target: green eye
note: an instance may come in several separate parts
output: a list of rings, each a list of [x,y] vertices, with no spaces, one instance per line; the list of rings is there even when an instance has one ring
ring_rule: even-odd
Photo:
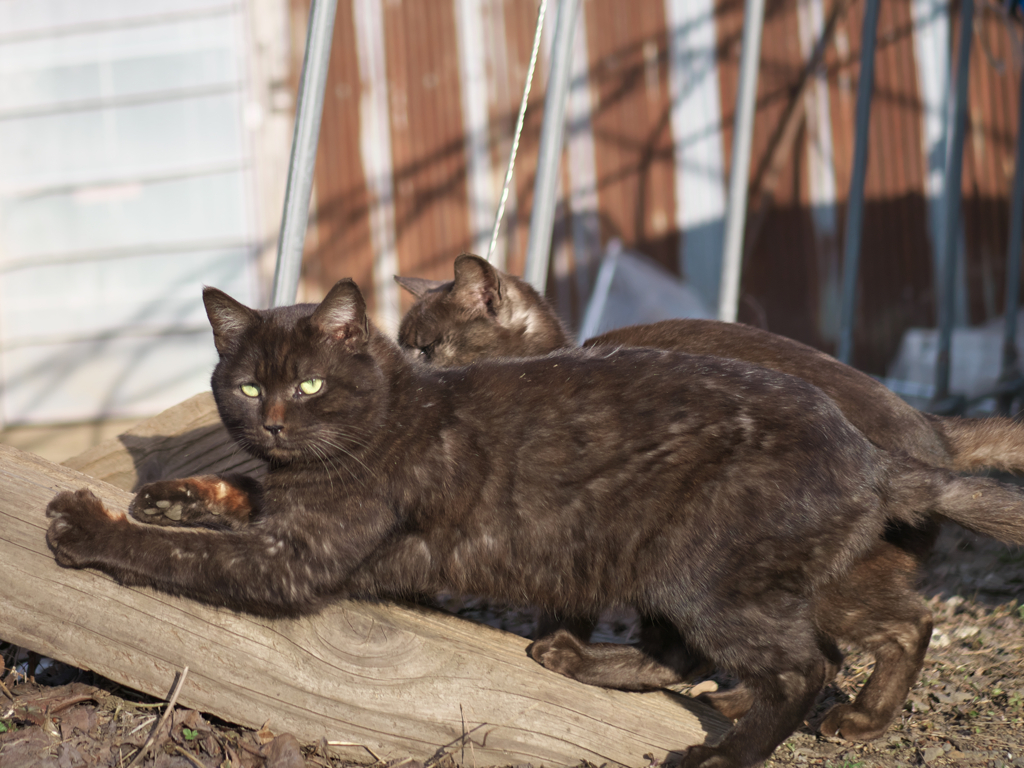
[[[240,388],[243,394],[248,397],[253,398],[260,396],[260,390],[258,386],[254,384],[243,384]]]
[[[311,378],[300,383],[299,388],[302,393],[306,395],[311,395],[320,391],[324,383],[322,379],[318,378]]]

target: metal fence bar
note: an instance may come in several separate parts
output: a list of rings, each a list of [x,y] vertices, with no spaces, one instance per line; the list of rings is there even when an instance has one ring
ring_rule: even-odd
[[[292,304],[296,298],[307,226],[317,147],[337,4],[337,0],[311,0],[311,4],[306,46],[298,94],[295,123],[283,213],[278,245],[278,254],[271,296],[271,307]]]
[[[718,319],[734,323],[737,315],[748,196],[750,159],[756,100],[765,4],[765,0],[745,0],[739,82],[736,101],[736,112],[722,260],[722,272],[719,298]]]
[[[949,398],[951,340],[955,312],[954,296],[957,267],[957,250],[960,222],[962,160],[967,111],[967,94],[974,5],[973,0],[961,0],[960,13],[960,34],[952,115],[952,129],[948,145],[943,190],[943,230],[940,293],[938,310],[939,320],[939,332],[935,395],[936,407],[945,410],[941,402]]]
[[[545,293],[552,240],[566,103],[570,81],[573,38],[581,0],[559,0],[555,25],[550,71],[545,102],[540,142],[524,277],[541,295]]]
[[[855,137],[853,166],[851,178],[844,235],[842,288],[840,314],[840,337],[836,356],[841,362],[850,364],[852,356],[863,217],[864,189],[868,156],[868,146],[875,52],[880,0],[868,0],[863,21],[860,66],[855,118]]]
[[[1016,341],[1017,320],[1020,287],[1022,242],[1024,235],[1024,75],[1020,80],[1020,90],[1018,98],[1018,122],[1014,177],[1011,196],[1006,275],[1006,288],[1004,312],[1005,321],[1000,380],[1004,384],[1021,378]],[[1002,395],[999,399],[999,408],[1002,413],[1008,414],[1017,391]]]

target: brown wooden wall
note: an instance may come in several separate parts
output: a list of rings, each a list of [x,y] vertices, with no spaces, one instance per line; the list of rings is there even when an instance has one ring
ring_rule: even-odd
[[[454,256],[487,241],[490,224],[472,216],[473,198],[466,111],[470,98],[459,46],[460,3],[455,0],[339,0],[316,177],[316,213],[307,243],[306,290],[315,295],[343,276],[355,277],[377,315],[394,317],[409,301],[381,285],[389,265],[403,274],[447,280]],[[832,351],[835,340],[835,278],[839,269],[846,195],[850,181],[863,0],[768,0],[762,49],[751,175],[753,192],[741,294],[740,319]],[[670,0],[583,0],[586,66],[578,85],[589,93],[589,115],[570,126],[566,136],[593,141],[592,169],[564,162],[563,191],[592,172],[595,209],[577,210],[578,200],[567,195],[559,207],[549,292],[569,321],[577,323],[592,283],[600,245],[615,237],[685,277],[696,259],[715,257],[686,250],[691,231],[679,226],[678,173],[671,116]],[[933,248],[927,190],[928,163],[915,26],[910,0],[884,0],[879,23],[875,89],[871,121],[855,364],[882,374],[906,327],[934,325]],[[977,11],[971,64],[969,125],[962,182],[968,321],[978,324],[1001,314],[1019,77],[1007,26],[984,5]],[[485,82],[484,182],[496,205],[527,66],[537,12],[537,0],[476,0]],[[363,96],[375,87],[360,61],[357,18],[374,7],[382,20],[390,170],[391,220],[393,255],[382,260],[372,212],[381,212],[380,186],[367,183]],[[834,179],[835,201],[823,208],[812,193],[813,156],[812,116],[804,108],[790,143],[778,135],[792,101],[808,97],[796,89],[807,61],[800,44],[800,14],[814,1],[823,18],[836,11],[838,20],[825,53],[823,81],[829,109],[813,117],[825,121],[832,152],[827,169]],[[546,55],[535,82],[501,240],[507,270],[522,274],[546,78]],[[721,113],[713,118],[721,137],[720,167],[728,175],[742,20],[742,0],[716,0],[714,56]],[[949,10],[953,53],[959,35],[956,4]],[[585,217],[598,233],[590,243],[579,235]],[[307,0],[293,0],[293,19],[303,21]],[[834,231],[815,224],[823,216],[835,219]]]

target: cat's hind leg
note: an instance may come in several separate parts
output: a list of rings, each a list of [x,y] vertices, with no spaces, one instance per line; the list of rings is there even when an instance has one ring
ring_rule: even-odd
[[[532,657],[548,669],[589,685],[631,691],[649,691],[683,682],[691,678],[694,673],[685,668],[680,671],[680,665],[674,664],[671,653],[654,656],[635,646],[612,643],[587,643],[566,630],[560,630],[536,641],[527,649]],[[687,665],[693,664],[693,656],[681,651],[679,655]]]
[[[248,525],[259,509],[261,487],[258,481],[240,474],[194,476],[180,479],[158,481],[142,486],[130,504],[130,515],[141,522],[157,525],[198,527],[237,530]]]
[[[816,610],[817,620],[824,630],[837,637],[850,641],[874,655],[876,666],[852,704],[840,704],[831,709],[820,725],[822,734],[854,740],[871,740],[883,734],[902,706],[921,669],[932,633],[932,615],[914,588],[917,562],[910,554],[883,542],[865,559],[859,562],[845,579],[822,597]]]
[[[529,646],[528,652],[533,659],[550,670],[586,684],[614,689],[643,692],[688,682],[698,675],[708,673],[712,667],[690,647],[674,628],[662,623],[643,619],[640,644],[634,645],[584,642],[580,635],[564,630],[558,630],[541,637]],[[696,698],[734,721],[746,714],[754,701],[749,687],[741,683],[731,689],[701,694]],[[835,674],[838,664],[833,666],[829,679]]]
[[[822,635],[814,624],[812,608],[803,596],[782,589],[750,593],[745,600],[733,600],[726,615],[681,615],[678,627],[689,643],[713,664],[739,677],[748,698],[743,704],[746,710],[722,740],[715,746],[700,745],[689,748],[680,761],[682,768],[746,768],[759,764],[770,756],[777,746],[800,726],[826,681],[835,673],[840,654],[832,641]]]
[[[736,720],[742,717],[750,710],[754,701],[753,693],[749,687],[742,683],[728,690],[702,693],[696,699],[710,706],[729,719]]]
[[[547,668],[583,683],[602,687],[633,691],[649,691],[687,681],[707,667],[706,662],[688,646],[675,628],[660,622],[642,619],[640,643],[636,646],[613,643],[589,643],[568,631],[561,629],[538,639],[527,649],[531,657]]]
[[[712,747],[701,745],[690,747],[684,754],[680,763],[680,768],[743,768],[760,764],[799,726],[814,701],[828,674],[828,662],[823,656],[806,665],[748,679],[746,684],[750,694],[750,707],[718,745]]]

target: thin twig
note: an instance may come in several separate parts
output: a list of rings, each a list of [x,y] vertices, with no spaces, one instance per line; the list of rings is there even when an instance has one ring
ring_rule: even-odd
[[[340,747],[357,747],[366,750],[377,762],[383,762],[381,758],[377,755],[367,746],[363,744],[353,742],[333,741],[326,741],[327,746]]]
[[[191,763],[199,768],[208,768],[203,763],[182,747],[179,745],[175,745],[175,752],[188,759]]]
[[[98,703],[96,698],[94,695],[86,694],[73,697],[70,698],[61,702],[56,706],[47,710],[47,715],[54,715],[70,707],[84,702],[91,701]]]
[[[144,721],[129,732],[127,736],[131,736],[140,730],[153,724],[157,719],[157,715],[148,715],[150,716],[145,716]]]
[[[263,753],[261,748],[257,748],[250,745],[242,741],[238,741],[237,746],[241,748],[245,751],[252,755],[260,757],[264,757],[264,753]]]
[[[170,717],[176,703],[178,696],[189,671],[188,666],[185,666],[180,674],[168,701],[167,708],[148,738],[140,750],[129,764],[127,768],[133,768],[134,765],[139,762],[152,746],[157,736]]]

